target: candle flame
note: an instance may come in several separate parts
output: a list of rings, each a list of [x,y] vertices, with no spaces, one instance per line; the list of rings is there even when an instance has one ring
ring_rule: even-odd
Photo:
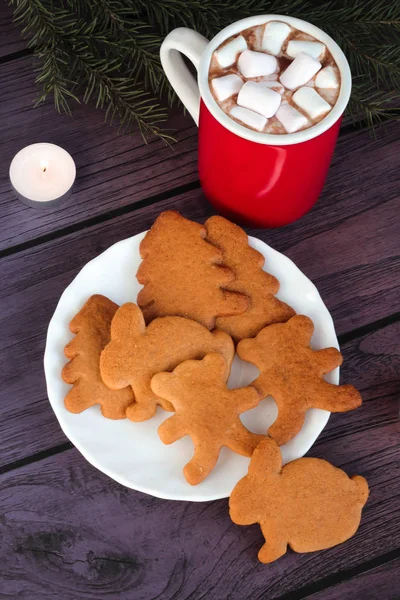
[[[48,167],[48,161],[44,159],[42,159],[40,163],[40,167],[42,171],[42,172],[46,172],[46,171]]]

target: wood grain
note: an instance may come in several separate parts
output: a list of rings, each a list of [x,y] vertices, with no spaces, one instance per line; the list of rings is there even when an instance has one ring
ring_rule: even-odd
[[[26,48],[26,42],[21,36],[19,27],[13,23],[13,9],[7,2],[3,2],[0,7],[0,58],[19,51]]]
[[[2,101],[0,105],[0,117],[2,121],[2,135],[0,141],[0,209],[2,217],[2,227],[0,233],[0,250],[60,229],[135,203],[194,181],[197,176],[196,152],[197,138],[197,129],[190,117],[183,115],[181,109],[172,110],[168,124],[179,143],[169,147],[156,138],[150,139],[148,144],[144,143],[139,133],[132,136],[118,135],[118,128],[104,125],[104,115],[90,106],[75,105],[72,117],[58,114],[50,102],[34,109],[36,90],[34,83],[34,70],[36,66],[34,57],[26,57],[4,65],[0,72],[0,88],[2,92]],[[28,207],[15,198],[8,177],[9,165],[13,157],[22,147],[39,141],[50,142],[60,145],[70,152],[77,164],[77,178],[73,195],[61,206],[39,210]]]
[[[91,467],[75,449],[4,475],[0,479],[1,544],[0,557],[4,576],[3,593],[12,597],[70,600],[107,598],[131,600],[229,598],[233,600],[279,598],[295,590],[298,598],[306,597],[308,584],[348,570],[396,549],[400,542],[400,514],[397,509],[400,478],[400,464],[397,460],[400,444],[398,420],[385,425],[376,420],[375,428],[319,443],[314,451],[344,467],[348,473],[361,473],[370,480],[371,496],[364,511],[361,527],[354,538],[331,550],[300,556],[290,551],[286,556],[268,567],[259,564],[256,557],[262,538],[258,526],[240,527],[230,522],[226,500],[209,503],[171,502],[155,499],[122,487]],[[365,405],[370,419],[376,419],[379,399]]]
[[[397,558],[384,564],[336,585],[312,596],[313,600],[353,600],[360,597],[364,600],[375,600],[379,598],[386,600],[398,600],[400,585],[400,558]]]
[[[343,210],[324,218],[321,213],[325,213],[327,206],[321,202],[314,210],[314,220],[312,214],[305,217],[309,224],[309,233],[301,221],[297,229],[296,224],[282,231],[263,232],[262,239],[283,252],[296,263],[299,267],[317,286],[323,299],[332,313],[337,331],[341,333],[347,332],[397,311],[400,294],[400,250],[398,240],[400,221],[397,210],[399,195],[363,210],[359,205],[359,212],[354,214],[353,199],[356,204],[359,196],[349,197],[347,206]],[[325,219],[326,228],[319,233],[314,228],[314,223]],[[364,187],[360,195],[368,203],[368,190]],[[352,213],[345,219],[342,214],[348,211]]]
[[[66,440],[47,402],[42,365],[46,328],[61,292],[86,262],[115,242],[148,228],[160,211],[173,207],[192,219],[202,221],[213,212],[198,187],[196,157],[197,131],[190,118],[174,112],[167,125],[176,130],[179,143],[171,149],[154,139],[146,146],[138,135],[123,138],[103,123],[103,116],[91,107],[76,106],[72,118],[57,115],[50,102],[35,110],[34,59],[23,51],[26,45],[11,22],[12,9],[4,4],[0,10],[0,64],[2,136],[0,140],[0,257],[0,373],[0,468],[5,465],[14,470],[0,475],[0,597],[39,600],[214,600],[297,600],[311,597],[316,600],[397,600],[400,596],[400,514],[398,509],[400,485],[400,362],[398,309],[400,292],[398,151],[400,124],[390,124],[375,142],[366,131],[342,130],[325,189],[316,207],[300,221],[280,230],[249,231],[289,256],[316,283],[343,339],[344,363],[340,378],[361,388],[363,407],[344,415],[335,414],[308,455],[326,458],[350,474],[359,473],[367,477],[372,491],[357,535],[342,546],[308,556],[291,553],[267,568],[255,559],[263,538],[258,527],[239,527],[230,522],[226,500],[210,503],[166,502],[126,489],[92,468],[74,448],[41,460],[47,451],[62,452]],[[14,199],[8,179],[8,165],[18,149],[37,141],[52,141],[68,149],[77,162],[78,178],[71,201],[58,208],[35,212]]]
[[[342,348],[345,358],[340,378],[361,388],[363,407],[344,415],[335,414],[308,455],[326,458],[351,474],[358,473],[368,478],[371,493],[358,534],[342,546],[307,556],[291,553],[267,568],[255,559],[263,538],[258,527],[239,527],[230,522],[226,500],[210,503],[164,502],[124,488],[91,467],[75,449],[40,460],[45,451],[66,441],[47,401],[42,365],[46,328],[59,296],[84,263],[120,239],[146,229],[163,209],[176,208],[190,218],[202,221],[213,212],[198,187],[196,157],[197,131],[190,118],[175,112],[167,125],[176,130],[179,143],[171,150],[155,139],[144,145],[139,135],[124,137],[103,123],[103,116],[92,107],[76,106],[72,118],[57,115],[51,103],[35,109],[35,60],[25,52],[26,44],[12,22],[12,9],[4,4],[0,11],[0,69],[2,136],[0,140],[0,256],[0,330],[0,371],[3,375],[0,396],[0,467],[16,461],[37,461],[0,475],[0,597],[39,600],[207,600],[227,598],[231,600],[294,600],[311,597],[316,600],[397,600],[400,596],[400,514],[398,510],[400,483],[400,349],[400,322],[397,315],[400,292],[398,152],[400,125],[393,124],[374,142],[365,131],[342,130],[325,189],[317,206],[299,222],[277,231],[249,231],[289,256],[316,283],[345,342]],[[61,207],[38,212],[15,200],[8,179],[8,165],[18,149],[37,141],[52,141],[68,149],[77,161],[78,177],[72,198]]]

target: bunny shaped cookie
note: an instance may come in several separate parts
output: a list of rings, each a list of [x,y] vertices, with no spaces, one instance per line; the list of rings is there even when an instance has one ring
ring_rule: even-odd
[[[313,458],[302,458],[289,463],[282,468],[282,462],[279,446],[271,439],[267,438],[255,448],[249,467],[248,475],[239,481],[230,496],[230,515],[235,524],[244,525],[259,523],[266,541],[257,555],[262,563],[270,563],[285,554],[288,544],[296,552],[310,552],[332,547],[345,541],[355,534],[359,526],[362,509],[367,500],[369,492],[366,480],[360,476],[349,477],[341,470],[324,460]]]

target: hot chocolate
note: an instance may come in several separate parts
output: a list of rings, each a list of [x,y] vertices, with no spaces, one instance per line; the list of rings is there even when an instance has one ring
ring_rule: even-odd
[[[326,45],[311,36],[280,21],[271,21],[264,24],[244,30],[240,34],[230,37],[214,51],[209,70],[209,85],[214,98],[223,111],[234,120],[251,129],[270,134],[282,134],[291,133],[312,127],[326,116],[334,106],[339,95],[341,82],[340,71]]]

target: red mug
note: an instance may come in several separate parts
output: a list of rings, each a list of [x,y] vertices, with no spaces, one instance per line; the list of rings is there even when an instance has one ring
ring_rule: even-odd
[[[224,29],[210,41],[195,31],[185,28],[174,29],[165,39],[160,50],[161,62],[167,77],[181,100],[199,127],[198,165],[200,182],[207,198],[222,213],[237,221],[258,227],[278,227],[291,223],[308,212],[317,200],[322,190],[332,157],[343,113],[349,100],[351,89],[351,73],[346,57],[333,39],[320,29],[307,22],[296,18],[279,15],[261,15],[240,20]],[[208,81],[209,64],[214,50],[228,38],[250,27],[263,24],[272,20],[283,21],[323,42],[332,54],[341,73],[341,87],[337,102],[325,118],[310,128],[293,133],[276,135],[253,131],[233,120],[218,106],[211,93]],[[197,71],[197,82],[185,64],[181,55],[185,55],[194,65]]]

